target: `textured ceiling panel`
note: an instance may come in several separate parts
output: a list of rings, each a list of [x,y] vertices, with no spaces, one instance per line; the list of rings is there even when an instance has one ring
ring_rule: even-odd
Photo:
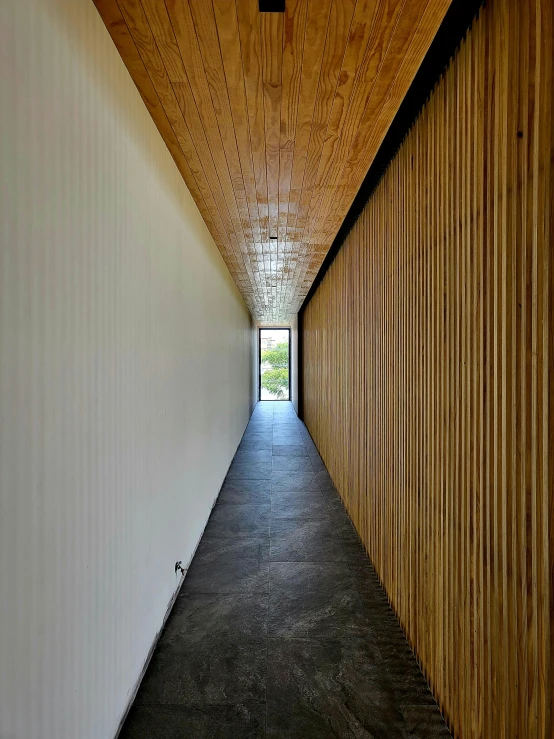
[[[255,0],[94,0],[106,25],[255,319],[266,322],[287,321],[300,307],[378,149],[381,142],[451,2],[445,0],[287,0],[285,13],[261,13]]]

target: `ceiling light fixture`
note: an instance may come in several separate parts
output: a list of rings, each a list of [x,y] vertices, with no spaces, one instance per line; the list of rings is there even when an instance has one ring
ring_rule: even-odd
[[[285,12],[285,0],[259,0],[259,12]]]

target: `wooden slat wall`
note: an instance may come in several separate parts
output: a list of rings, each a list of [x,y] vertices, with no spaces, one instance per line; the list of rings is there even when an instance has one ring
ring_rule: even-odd
[[[466,38],[303,314],[304,416],[309,429],[364,542],[424,672],[456,737],[552,738],[554,515],[552,256],[553,215],[552,42],[554,34],[552,0],[489,0]]]

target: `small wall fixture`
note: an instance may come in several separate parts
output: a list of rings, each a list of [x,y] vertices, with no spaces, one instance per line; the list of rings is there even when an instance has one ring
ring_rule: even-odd
[[[259,12],[285,12],[285,0],[259,0]]]

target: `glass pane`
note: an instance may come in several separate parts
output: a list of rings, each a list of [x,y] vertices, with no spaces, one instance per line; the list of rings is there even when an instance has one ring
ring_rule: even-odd
[[[289,329],[260,329],[260,371],[261,377],[260,400],[289,400]]]

